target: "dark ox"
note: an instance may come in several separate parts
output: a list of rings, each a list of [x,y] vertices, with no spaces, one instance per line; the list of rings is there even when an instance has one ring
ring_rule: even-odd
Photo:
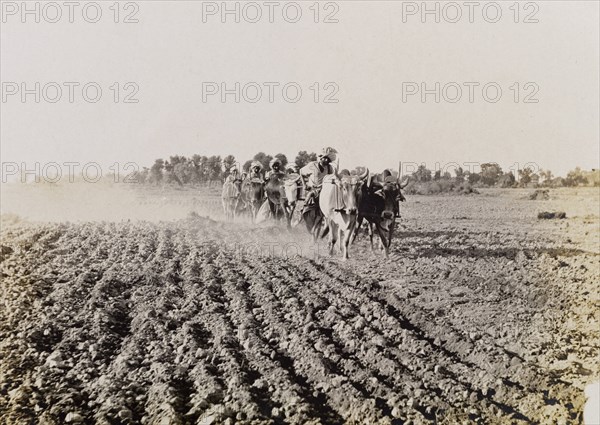
[[[373,249],[373,225],[380,239],[381,245],[384,248],[386,257],[388,257],[395,225],[395,217],[398,206],[398,201],[405,201],[401,191],[408,183],[401,185],[401,181],[390,176],[385,177],[382,182],[378,180],[376,175],[369,184],[363,186],[359,206],[359,210],[357,222],[352,239],[353,242],[357,235],[363,220],[367,220],[370,240],[372,251]]]
[[[265,189],[272,217],[278,221],[285,219],[289,228],[291,225],[291,218],[288,207],[284,182],[284,175],[273,174],[266,184]]]
[[[348,245],[356,224],[359,203],[363,185],[369,174],[368,168],[365,173],[359,176],[341,176],[329,175],[324,178],[321,192],[319,198],[319,205],[329,231],[329,249],[330,255],[333,255],[334,247],[337,241],[340,240],[340,249],[344,259],[348,259]]]
[[[249,212],[253,223],[255,222],[257,213],[264,199],[264,185],[261,179],[255,178],[244,182],[242,192],[242,199],[245,205],[245,207]]]

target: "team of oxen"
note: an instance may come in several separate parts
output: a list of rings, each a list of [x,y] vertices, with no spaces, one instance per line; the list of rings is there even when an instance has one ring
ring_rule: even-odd
[[[254,222],[261,221],[262,212],[268,204],[268,215],[274,220],[286,222],[288,227],[292,227],[293,217],[299,201],[305,200],[304,206],[295,225],[303,221],[315,241],[329,234],[329,250],[332,255],[337,242],[344,259],[348,259],[348,248],[357,236],[362,223],[366,220],[372,249],[374,233],[379,236],[379,246],[388,256],[395,227],[395,220],[398,215],[398,202],[405,200],[401,192],[407,183],[403,185],[400,177],[395,178],[387,171],[381,174],[371,174],[368,168],[361,173],[337,173],[328,175],[324,178],[318,199],[311,199],[310,193],[305,199],[301,198],[303,183],[302,177],[298,174],[274,174],[266,182],[259,178],[226,182],[223,188],[223,206],[227,220],[232,221],[237,217],[246,215]]]

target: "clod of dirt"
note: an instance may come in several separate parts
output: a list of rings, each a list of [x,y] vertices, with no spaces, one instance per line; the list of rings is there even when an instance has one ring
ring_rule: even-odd
[[[66,416],[65,421],[68,423],[81,423],[85,420],[84,419],[79,413],[75,412],[69,412]]]
[[[0,245],[0,261],[4,261],[4,259],[9,257],[13,252],[13,249],[9,247],[4,245]]]
[[[566,217],[566,213],[564,212],[544,212],[546,211],[538,213],[538,219],[565,219]]]

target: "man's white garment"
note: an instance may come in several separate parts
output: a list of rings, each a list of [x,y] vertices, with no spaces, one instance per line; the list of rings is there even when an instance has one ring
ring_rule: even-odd
[[[311,188],[321,185],[325,176],[329,174],[333,174],[335,170],[332,164],[328,164],[321,172],[318,161],[313,161],[301,168],[300,173],[303,176],[308,177],[308,187]]]

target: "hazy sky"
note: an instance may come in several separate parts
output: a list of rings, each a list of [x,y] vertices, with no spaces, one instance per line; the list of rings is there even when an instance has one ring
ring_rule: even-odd
[[[121,1],[119,21],[135,12],[138,23],[116,23],[112,2],[99,2],[103,16],[93,25],[95,10],[81,1],[69,23],[69,9],[61,5],[62,19],[52,24],[57,10],[40,5],[40,24],[32,14],[23,16],[20,2],[2,2],[1,45],[1,156],[3,162],[99,162],[106,168],[110,163],[131,161],[148,166],[157,158],[177,154],[233,154],[242,162],[257,152],[284,153],[293,158],[299,150],[315,151],[326,145],[338,148],[342,168],[363,164],[373,168],[396,167],[398,162],[424,162],[432,169],[435,163],[496,161],[506,168],[531,161],[562,175],[574,167],[597,168],[599,159],[599,3],[595,1],[543,1],[526,3],[498,2],[502,15],[495,24],[496,6],[482,1],[474,10],[470,24],[468,7],[462,1],[449,6],[440,2],[440,22],[436,24],[434,15],[421,16],[421,2],[341,1],[319,4],[319,23],[315,23],[315,2],[297,2],[303,14],[295,24],[296,6],[284,1],[274,8],[273,23],[269,23],[269,6],[262,1],[246,7],[240,2],[240,22],[236,24],[234,15],[208,14],[223,3],[180,1],[141,1],[128,5]],[[231,93],[223,104],[220,94],[203,96],[203,82],[234,89],[240,83],[240,104]],[[98,103],[86,102],[81,87],[92,81],[103,90]],[[297,103],[285,100],[281,88],[290,82],[303,91]],[[409,88],[421,89],[421,82],[434,91],[440,82],[440,103],[435,103],[435,95],[407,94]],[[21,82],[35,91],[35,82],[40,82],[40,104],[31,93],[22,103]],[[138,103],[123,103],[125,96],[133,91],[136,83]],[[48,101],[56,96],[56,85],[62,85],[62,96],[56,104]],[[279,83],[273,89],[274,101],[269,103],[269,88],[263,83]],[[252,104],[257,85],[262,88],[262,99]],[[65,82],[75,83],[73,104]],[[323,102],[337,88],[336,103]],[[471,104],[467,83],[476,83]],[[251,23],[259,9],[263,15],[259,23]],[[119,103],[115,102],[115,82],[119,83]],[[296,95],[294,85],[287,91],[290,101]],[[452,24],[457,11],[458,4],[463,17]],[[463,96],[452,104],[458,86]],[[495,104],[496,86],[503,92]],[[481,88],[489,83],[486,101]],[[319,87],[319,102],[315,102],[316,82]],[[327,16],[340,22],[322,23]],[[87,95],[96,96],[92,86]]]

